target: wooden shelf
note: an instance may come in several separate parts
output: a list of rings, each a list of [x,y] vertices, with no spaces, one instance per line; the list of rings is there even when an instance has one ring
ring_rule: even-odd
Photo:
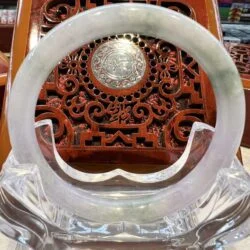
[[[0,24],[0,29],[13,29],[14,28],[14,24]]]
[[[239,25],[237,26],[242,25],[250,25],[250,22],[246,21],[242,22],[244,21],[238,22],[234,22],[222,20],[221,21],[222,26],[223,24],[236,25],[236,26]]]

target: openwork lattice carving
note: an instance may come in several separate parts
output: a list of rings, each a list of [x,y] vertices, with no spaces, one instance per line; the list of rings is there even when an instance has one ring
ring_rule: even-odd
[[[249,79],[250,77],[250,47],[249,45],[241,44],[230,43],[226,43],[225,45],[234,61],[238,69],[240,74],[248,75]]]
[[[176,11],[193,18],[195,17],[193,10],[183,3],[166,0],[136,0],[138,1],[130,0],[49,0],[43,5],[42,16],[41,31],[41,35],[45,34],[56,25],[70,17],[75,15],[78,13],[88,9],[103,5],[115,3],[136,2],[145,3],[162,6]]]
[[[118,35],[99,39],[75,51],[62,60],[49,77],[42,90],[38,101],[37,112],[37,119],[51,118],[54,122],[56,143],[66,159],[82,156],[84,149],[89,152],[101,150],[121,151],[128,150],[132,151],[136,149],[153,151],[157,158],[157,152],[161,152],[161,159],[158,163],[170,164],[176,160],[182,152],[186,144],[193,121],[206,121],[205,103],[203,98],[204,90],[201,81],[201,75],[197,63],[186,53],[173,45],[161,40],[136,34],[118,34]],[[110,88],[101,83],[92,68],[92,60],[98,48],[111,41],[120,41],[121,39],[129,42],[138,48],[143,54],[145,62],[145,70],[141,80],[125,89]],[[82,11],[100,5],[120,1],[62,1],[51,0],[46,2],[42,10],[40,35],[42,36],[60,22]],[[188,7],[181,3],[165,1],[141,1],[153,4],[157,4],[180,12],[195,19],[193,11]],[[125,156],[120,156],[114,162],[123,162]],[[166,149],[174,153],[167,156]],[[108,156],[109,162],[113,161]],[[140,162],[141,158],[134,161]],[[67,149],[71,156],[67,154]]]

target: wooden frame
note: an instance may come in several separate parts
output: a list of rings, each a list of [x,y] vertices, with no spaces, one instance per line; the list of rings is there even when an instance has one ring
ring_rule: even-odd
[[[20,66],[26,55],[27,50],[27,46],[29,27],[30,18],[32,1],[30,0],[23,1],[19,1],[18,8],[17,21],[14,30],[14,35],[12,47],[12,57],[10,62],[11,68],[6,87],[5,96],[5,101],[8,96],[10,88],[17,71]],[[3,111],[1,118],[0,135],[0,143],[1,147],[0,156],[0,167],[2,165],[8,155],[10,151],[11,147],[9,140],[7,124],[6,119],[6,115]],[[2,109],[5,110],[5,108]]]
[[[7,89],[10,89],[12,82],[19,67],[28,51],[33,48],[39,39],[39,27],[40,17],[37,11],[41,6],[41,1],[35,1],[27,0],[25,2],[20,0],[18,7],[18,21],[15,28],[14,37],[12,48],[11,71],[9,76],[8,81]],[[189,6],[197,5],[200,10],[198,14],[197,20],[200,21],[204,19],[207,21],[203,25],[209,29],[220,41],[222,37],[219,25],[219,17],[218,12],[217,5],[215,0],[204,0],[203,4],[195,0],[188,0],[184,3],[188,2]],[[1,121],[2,125],[0,128],[0,145],[4,145],[1,150],[0,155],[0,166],[4,162],[10,150],[10,145],[8,136],[8,132],[6,122],[6,117],[3,112]],[[211,109],[214,110],[214,104],[209,104]],[[209,12],[208,16],[204,10],[204,6]],[[182,0],[177,0],[173,2],[184,2]],[[10,91],[6,91],[6,99],[7,97]]]

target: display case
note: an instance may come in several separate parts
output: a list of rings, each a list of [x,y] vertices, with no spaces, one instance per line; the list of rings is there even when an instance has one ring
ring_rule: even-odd
[[[11,44],[14,27],[15,18],[16,14],[16,10],[17,0],[3,0],[1,1],[0,2],[0,51],[4,52],[5,53],[9,53],[11,49]]]
[[[249,23],[250,21],[250,1],[248,0],[220,0],[218,1],[219,5],[221,18],[222,22],[231,23]]]
[[[241,76],[245,91],[246,103],[246,119],[245,130],[242,142],[242,145],[245,146],[250,147],[250,113],[249,109],[250,97],[249,93],[250,91],[250,33],[250,0],[218,0],[219,8],[220,15],[225,46],[229,52],[235,63],[238,69]]]

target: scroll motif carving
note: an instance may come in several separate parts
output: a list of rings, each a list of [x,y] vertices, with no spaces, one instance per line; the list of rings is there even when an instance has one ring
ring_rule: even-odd
[[[202,95],[200,84],[200,77],[197,63],[185,53],[171,45],[153,38],[143,37],[131,34],[125,34],[123,37],[139,45],[146,55],[148,59],[148,63],[151,67],[146,79],[139,89],[126,94],[119,90],[120,94],[115,91],[108,93],[103,90],[98,88],[98,84],[88,71],[87,67],[92,54],[96,47],[105,42],[106,39],[87,45],[76,51],[62,61],[54,71],[54,82],[47,82],[45,86],[47,93],[45,100],[39,99],[39,105],[52,106],[58,109],[67,116],[74,130],[79,131],[79,126],[86,123],[85,128],[89,128],[89,132],[83,131],[80,133],[87,133],[91,135],[92,131],[104,138],[101,142],[100,146],[107,146],[111,143],[105,143],[106,131],[111,129],[119,131],[122,135],[124,130],[136,129],[136,133],[138,137],[146,137],[146,132],[150,133],[152,144],[158,147],[166,147],[166,135],[168,132],[168,126],[175,121],[181,112],[186,109],[192,112],[192,116],[186,116],[186,120],[193,121],[200,121],[204,120],[204,114]],[[182,122],[177,125],[170,135],[177,143],[167,143],[173,147],[182,145],[183,146],[187,140],[188,136],[184,136],[191,129],[192,122]],[[123,136],[131,138],[131,147],[138,147],[136,136],[132,137],[132,132]],[[119,35],[108,39],[119,41]],[[161,140],[159,140],[159,133],[161,133]],[[80,141],[76,137],[73,141]],[[155,49],[151,46],[155,44]],[[81,136],[81,134],[76,134],[76,136]],[[182,136],[179,135],[183,132]]]
[[[118,34],[115,36],[102,38],[84,46],[73,52],[62,60],[50,75],[42,90],[38,101],[37,112],[37,119],[52,118],[55,124],[55,136],[58,147],[72,147],[80,149],[112,148],[117,150],[121,148],[131,149],[140,148],[157,150],[155,149],[183,150],[186,144],[192,124],[196,121],[206,121],[206,116],[203,97],[203,89],[201,85],[201,77],[198,65],[187,53],[167,42],[155,38],[142,36],[137,34]],[[128,41],[140,50],[145,59],[145,73],[137,83],[123,89],[110,88],[101,83],[96,76],[91,63],[96,51],[104,44],[108,42],[122,40]],[[41,37],[56,25],[62,21],[77,13],[102,4],[113,3],[106,0],[102,1],[78,0],[73,1],[51,0],[44,5],[41,18]],[[158,4],[195,18],[193,11],[184,4],[166,1],[152,1],[148,0],[147,3]]]
[[[243,44],[225,43],[225,45],[234,61],[238,69],[240,74],[248,75],[248,78],[250,78],[250,46],[248,45]]]
[[[41,35],[45,34],[51,29],[58,24],[66,19],[75,15],[80,12],[96,7],[108,4],[118,3],[133,2],[137,2],[150,4],[157,5],[168,8],[188,16],[194,19],[195,18],[195,14],[192,9],[183,3],[166,0],[142,0],[138,1],[130,0],[47,0],[43,7],[42,12]]]

